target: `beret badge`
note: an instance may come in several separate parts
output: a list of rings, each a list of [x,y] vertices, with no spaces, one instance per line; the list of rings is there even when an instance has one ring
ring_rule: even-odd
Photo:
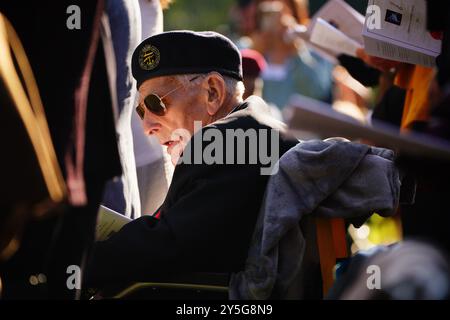
[[[139,63],[140,67],[144,70],[151,70],[157,67],[160,61],[160,54],[159,50],[155,47],[151,45],[148,44],[143,47],[142,48],[139,54]]]

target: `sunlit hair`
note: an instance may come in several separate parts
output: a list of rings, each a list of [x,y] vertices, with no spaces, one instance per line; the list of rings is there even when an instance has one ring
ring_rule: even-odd
[[[168,7],[169,7],[172,2],[173,4],[173,0],[160,0],[161,5],[162,9],[168,9]]]
[[[223,78],[225,83],[227,94],[229,96],[236,99],[238,102],[242,102],[245,89],[243,82],[233,78],[226,76],[221,75],[216,73]],[[188,87],[190,86],[194,86],[200,82],[203,79],[209,75],[207,74],[188,74],[186,75],[177,75],[172,77],[175,81]],[[189,81],[196,76],[199,76],[195,81]]]

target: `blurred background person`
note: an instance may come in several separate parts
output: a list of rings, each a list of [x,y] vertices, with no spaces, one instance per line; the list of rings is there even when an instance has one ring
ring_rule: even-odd
[[[131,124],[131,119],[135,103],[137,92],[131,73],[130,63],[132,51],[139,43],[141,31],[139,7],[138,3],[132,0],[122,0],[116,1],[108,0],[105,9],[108,19],[103,21],[103,28],[107,30],[106,34],[110,36],[110,40],[105,47],[108,70],[109,81],[114,111],[119,153],[122,167],[122,175],[112,179],[106,184],[103,199],[103,205],[131,218],[138,218],[141,213],[141,206],[136,171],[135,159],[133,149],[133,138]]]
[[[292,38],[287,36],[288,29],[298,24],[308,24],[307,0],[285,1],[257,1],[256,22],[256,31],[252,34],[253,48],[263,54],[267,61],[267,67],[262,75],[264,82],[263,97],[266,101],[275,105],[280,109],[286,105],[293,94],[300,94],[318,100],[330,103],[332,99],[332,73],[333,65],[314,50],[308,48],[302,40]]]
[[[262,55],[258,51],[250,49],[242,49],[241,52],[242,58],[243,76],[243,80],[245,88],[245,92],[242,98],[246,99],[251,96],[254,95],[261,97],[263,96],[264,81],[262,77],[262,74],[267,67],[267,63]],[[272,116],[281,121],[284,120],[281,111],[276,106],[272,104],[267,104],[268,111]]]
[[[406,91],[395,85],[395,73],[390,69],[380,70],[367,64],[359,58],[342,54],[337,57],[341,66],[349,73],[351,77],[359,82],[363,86],[371,91],[371,97],[367,101],[369,109],[367,116],[368,123],[374,126],[383,123],[387,123],[400,129],[402,120],[403,108],[405,101]]]
[[[121,1],[107,1],[107,9],[113,44],[113,54],[109,54],[108,57],[115,57],[114,65],[116,66],[115,79],[110,80],[117,83],[115,89],[117,93],[116,105],[116,127],[123,174],[108,182],[104,195],[103,204],[108,207],[131,218],[136,218],[143,214],[153,214],[162,202],[168,189],[171,173],[171,167],[165,156],[162,148],[154,138],[146,135],[137,116],[133,111],[138,99],[135,83],[131,76],[130,67],[131,53],[140,41],[163,31],[163,9],[169,6],[171,0],[141,0],[137,2],[129,0]]]
[[[401,124],[402,131],[406,131],[410,130],[419,129],[425,126],[429,118],[430,110],[429,95],[428,93],[437,71],[433,68],[399,62],[377,57],[369,56],[363,49],[359,49],[357,53],[360,58],[368,65],[379,70],[384,73],[391,72],[394,76],[394,84],[399,87],[405,90],[406,94],[404,102]]]
[[[266,69],[266,62],[263,56],[258,52],[254,50],[250,49],[241,50],[242,59],[242,63],[245,91],[243,98],[246,99],[252,95],[256,95],[262,97],[263,84],[263,80],[261,77],[262,72]]]
[[[255,18],[256,12],[256,5],[255,1],[251,0],[237,0],[237,7],[233,8],[232,14],[237,21],[238,29],[238,33],[242,36],[249,36],[255,31],[256,27],[256,22]]]
[[[144,131],[141,120],[138,116],[136,112],[132,112],[131,121],[133,136],[134,153],[136,164],[137,178],[140,196],[142,215],[149,214],[153,214],[159,207],[164,199],[169,187],[173,171],[173,167],[167,154],[154,136],[148,136]],[[168,8],[172,1],[170,0],[139,0],[139,4],[141,13],[141,26],[142,32],[141,37],[141,41],[153,35],[163,32],[163,10]],[[139,96],[134,102],[134,107],[137,105]]]
[[[333,72],[333,78],[335,83],[332,106],[334,110],[347,115],[357,120],[363,124],[367,124],[369,121],[368,117],[369,115],[369,109],[368,107],[372,92],[351,76],[345,68],[341,66],[336,66]]]

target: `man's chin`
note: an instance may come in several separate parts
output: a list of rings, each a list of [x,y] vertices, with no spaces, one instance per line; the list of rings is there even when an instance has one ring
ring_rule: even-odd
[[[170,155],[172,164],[175,166],[177,165],[183,150],[182,142],[178,141],[177,142],[173,142],[170,146],[167,146],[167,153]]]
[[[171,163],[172,163],[174,167],[175,166],[177,165],[180,158],[180,156],[178,155],[171,155],[170,153]]]

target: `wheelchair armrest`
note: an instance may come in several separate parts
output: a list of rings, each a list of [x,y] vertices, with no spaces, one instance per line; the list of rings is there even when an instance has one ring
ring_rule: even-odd
[[[114,285],[101,291],[102,292],[93,297],[95,298],[130,299],[228,299],[228,294],[229,274],[213,273],[193,273],[187,274],[155,277],[153,281],[132,283],[122,285]]]

